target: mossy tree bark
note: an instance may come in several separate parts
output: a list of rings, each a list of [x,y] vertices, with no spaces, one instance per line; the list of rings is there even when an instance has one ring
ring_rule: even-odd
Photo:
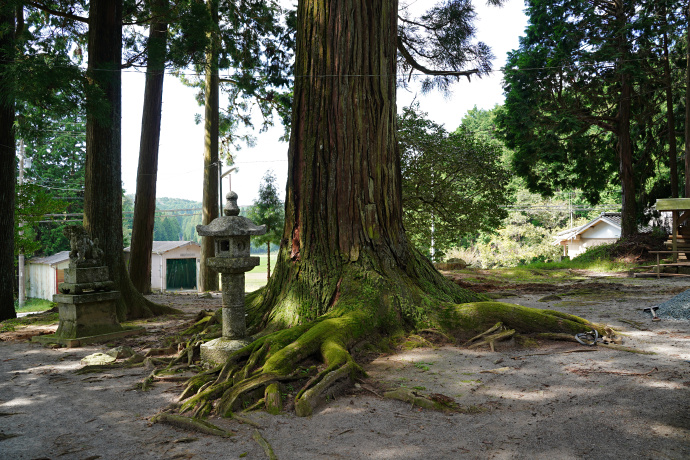
[[[84,226],[93,238],[97,238],[116,288],[121,294],[117,309],[119,320],[147,317],[159,313],[170,312],[170,308],[153,304],[136,291],[125,268],[123,257],[121,161],[121,68],[122,46],[122,1],[95,0],[90,3],[88,44],[89,58],[87,72],[89,86],[86,91],[87,105],[85,185],[84,208]]]
[[[16,166],[14,125],[15,117],[15,86],[13,73],[9,71],[15,55],[15,20],[16,6],[11,2],[0,4],[0,24],[5,25],[0,32],[0,63],[4,63],[4,69],[0,70],[0,170],[4,172],[0,178],[0,321],[16,317],[14,305],[14,281],[15,277],[14,260],[15,196]]]
[[[247,402],[246,397],[260,397],[274,383],[292,379],[305,382],[294,402],[298,415],[309,415],[333,388],[348,384],[361,370],[348,352],[354,344],[380,334],[396,334],[419,328],[437,327],[466,339],[500,322],[519,331],[582,331],[593,326],[578,317],[492,302],[466,303],[483,299],[447,280],[408,242],[402,223],[400,162],[396,142],[396,57],[397,1],[342,0],[307,0],[299,2],[295,89],[284,234],[273,276],[264,289],[248,296],[249,327],[261,338],[232,356],[224,366],[193,379],[183,395],[183,410],[193,410],[199,416],[212,409],[226,416]],[[315,357],[324,364],[314,367],[303,366],[304,361]]]

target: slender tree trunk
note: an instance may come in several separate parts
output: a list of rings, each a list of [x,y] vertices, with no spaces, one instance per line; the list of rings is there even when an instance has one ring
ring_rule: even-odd
[[[271,272],[271,245],[270,241],[267,241],[267,281],[270,280]]]
[[[625,238],[637,233],[636,214],[636,202],[635,185],[633,169],[632,150],[632,144],[630,136],[630,128],[631,96],[632,90],[628,75],[624,73],[621,77],[621,95],[619,115],[619,129],[618,144],[620,168],[620,175],[622,187],[622,217],[621,236]]]
[[[167,47],[167,22],[155,19],[150,26],[147,71],[143,107],[140,149],[132,235],[129,272],[131,280],[138,291],[146,294],[151,292],[151,256],[154,225],[157,173],[161,120],[162,99]],[[167,0],[156,0],[152,6],[154,17],[164,18],[167,11]]]
[[[617,22],[620,28],[618,40],[618,46],[622,62],[618,63],[620,74],[620,93],[618,117],[618,144],[619,170],[622,189],[622,211],[621,234],[623,238],[628,237],[637,233],[636,214],[636,198],[633,165],[633,149],[630,132],[632,86],[631,77],[628,71],[624,68],[626,64],[624,60],[630,58],[628,36],[622,31],[626,30],[624,26],[628,24],[628,17],[626,11],[631,6],[616,2],[618,6],[616,14]]]
[[[677,149],[673,100],[673,91],[669,56],[667,22],[667,12],[664,3],[662,15],[664,22],[663,44],[664,62],[664,75],[666,90],[667,121],[669,141],[669,162],[671,189],[671,194],[673,198],[679,197],[677,158]]]
[[[0,321],[16,317],[14,305],[14,232],[16,164],[14,126],[15,117],[14,86],[14,76],[8,70],[11,66],[0,64],[0,171],[0,233]],[[14,61],[15,45],[15,7],[10,4],[1,4],[0,9],[0,24],[5,25],[0,31],[0,63],[5,63]]]
[[[690,197],[690,2],[688,2],[687,15],[688,20],[686,38],[686,70],[685,81],[686,85],[685,104],[685,128],[684,132],[685,136],[685,146],[684,150],[685,156],[685,192],[684,197]]]
[[[218,152],[219,122],[219,86],[218,63],[218,33],[214,29],[211,33],[210,47],[206,53],[205,98],[205,143],[202,212],[202,224],[207,225],[218,216],[219,209],[218,186],[219,157]],[[213,291],[218,290],[218,274],[208,267],[207,260],[215,255],[215,249],[213,239],[209,237],[201,237],[201,268],[200,279],[202,291]],[[216,26],[218,23],[218,4],[216,0],[206,0]]]

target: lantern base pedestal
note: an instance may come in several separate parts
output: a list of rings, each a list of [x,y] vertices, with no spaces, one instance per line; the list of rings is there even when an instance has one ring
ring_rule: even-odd
[[[201,345],[200,349],[201,361],[214,365],[220,365],[225,363],[231,354],[250,344],[253,341],[249,339],[233,339],[222,337],[208,342]]]

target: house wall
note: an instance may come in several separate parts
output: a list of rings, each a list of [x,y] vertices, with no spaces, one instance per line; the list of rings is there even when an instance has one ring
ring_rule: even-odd
[[[26,266],[26,278],[27,282],[26,291],[27,298],[38,298],[53,301],[53,295],[57,293],[57,282],[64,280],[63,276],[58,277],[57,270],[65,270],[69,265],[69,260],[53,266],[39,263],[28,263]]]
[[[605,239],[612,239],[617,240],[620,236],[620,229],[614,227],[605,223],[601,223],[589,228],[581,234],[581,238],[584,239],[598,240]]]
[[[603,244],[608,244],[616,242],[618,240],[618,236],[614,238],[581,238],[580,240],[568,241],[568,257],[573,258],[585,252],[587,248],[592,247]]]

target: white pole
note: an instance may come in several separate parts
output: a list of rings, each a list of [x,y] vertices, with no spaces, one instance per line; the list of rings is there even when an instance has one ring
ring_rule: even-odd
[[[24,306],[26,301],[25,289],[24,264],[24,255],[20,248],[20,251],[18,257],[18,304],[20,308]],[[20,139],[19,155],[19,182],[20,188],[23,184],[24,174],[24,144],[23,139]],[[20,220],[19,225],[20,229],[24,225]],[[20,237],[23,235],[23,231],[19,230]]]

